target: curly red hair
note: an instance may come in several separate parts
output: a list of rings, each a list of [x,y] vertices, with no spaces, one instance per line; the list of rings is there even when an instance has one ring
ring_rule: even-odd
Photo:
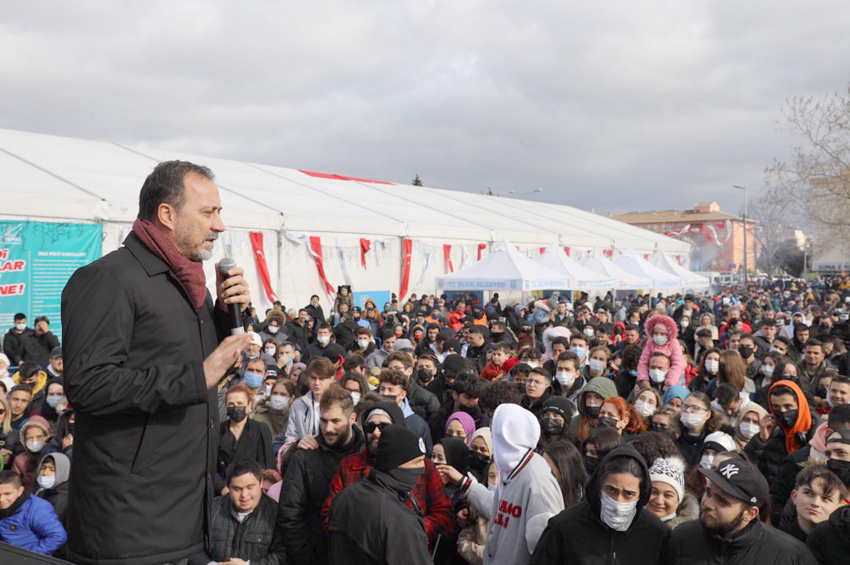
[[[610,397],[604,400],[603,405],[608,404],[613,404],[617,409],[620,419],[627,417],[629,421],[623,431],[627,433],[634,434],[646,431],[646,428],[643,417],[622,397],[617,396],[615,397]]]

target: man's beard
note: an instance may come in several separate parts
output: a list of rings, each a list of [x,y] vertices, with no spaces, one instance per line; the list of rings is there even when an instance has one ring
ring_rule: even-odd
[[[339,434],[333,442],[329,442],[325,437],[325,443],[329,448],[333,449],[341,447],[345,445],[348,441],[351,436],[351,428],[347,428],[344,432]]]
[[[188,234],[183,233],[178,224],[178,228],[175,231],[174,236],[176,247],[180,250],[188,250],[184,255],[193,262],[201,262],[206,261],[212,258],[213,250],[206,250],[201,247],[206,241],[215,241],[218,237],[218,233],[211,231],[206,234],[203,241],[199,243],[195,243]]]
[[[710,524],[706,524],[706,518],[704,509],[700,511],[700,521],[707,532],[716,536],[724,538],[730,533],[735,530],[741,525],[746,507],[744,507],[736,518],[727,524],[717,524],[716,518],[709,518],[713,522]]]

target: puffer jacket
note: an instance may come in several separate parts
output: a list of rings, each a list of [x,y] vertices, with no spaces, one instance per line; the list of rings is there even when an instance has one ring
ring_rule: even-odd
[[[0,541],[24,549],[45,555],[51,555],[61,547],[67,540],[67,533],[54,512],[53,506],[47,501],[24,492],[25,499],[14,513],[0,520]]]
[[[211,562],[224,562],[235,557],[249,562],[253,565],[282,565],[286,563],[285,549],[283,543],[284,532],[275,528],[277,505],[273,500],[263,495],[257,507],[240,523],[237,517],[237,512],[231,501],[230,494],[214,498],[209,533],[209,550],[195,555],[189,560],[190,565],[206,565]]]
[[[845,565],[850,562],[850,505],[845,505],[832,513],[827,521],[818,524],[809,536],[806,543],[821,565]]]
[[[553,563],[568,563],[572,565],[630,565],[656,565],[670,535],[670,530],[657,518],[644,508],[650,498],[651,490],[648,468],[642,457],[629,443],[616,448],[607,454],[600,465],[615,457],[630,457],[640,465],[644,475],[637,505],[637,513],[626,532],[619,532],[608,527],[600,518],[602,493],[599,473],[594,473],[587,486],[586,500],[565,510],[550,520],[530,561],[530,565],[547,565]]]
[[[649,380],[649,361],[654,353],[661,353],[667,356],[671,361],[671,365],[666,377],[665,384],[669,386],[684,384],[684,374],[686,363],[677,337],[678,333],[677,325],[669,316],[655,315],[645,323],[645,332],[648,339],[641,355],[638,365],[637,383]],[[652,337],[654,328],[659,324],[663,325],[667,331],[668,342],[662,346],[656,345]]]
[[[670,529],[674,529],[680,525],[690,521],[697,520],[699,519],[699,503],[696,497],[689,492],[686,492],[678,509],[676,517],[664,522]]]
[[[723,539],[712,535],[705,530],[698,519],[681,525],[672,532],[663,563],[672,565],[817,565],[817,561],[805,545],[791,536],[759,521],[753,523],[731,539]]]

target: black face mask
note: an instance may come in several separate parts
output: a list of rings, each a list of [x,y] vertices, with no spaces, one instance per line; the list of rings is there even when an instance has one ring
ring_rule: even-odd
[[[479,475],[485,471],[489,463],[489,458],[482,454],[478,452],[471,451],[469,454],[469,461],[470,469],[477,475]]]
[[[588,476],[592,476],[593,474],[599,466],[600,463],[599,459],[588,457],[584,457],[584,465]]]
[[[229,419],[234,422],[240,422],[246,418],[247,414],[246,407],[242,406],[234,406],[228,408],[226,413]]]
[[[828,460],[827,465],[828,469],[841,479],[842,482],[846,485],[850,485],[850,461]]]
[[[741,346],[743,347],[739,347],[739,352],[741,356],[745,359],[747,359],[754,354],[754,349],[751,347],[745,346]]]
[[[600,411],[601,407],[601,405],[597,406],[585,405],[586,414],[590,417],[595,418],[597,417]]]
[[[475,414],[476,408],[475,406],[471,407],[468,407],[463,405],[459,403],[458,408],[458,410],[467,414],[471,415]]]
[[[547,418],[541,421],[541,429],[542,433],[546,436],[552,436],[560,434],[563,430],[563,426],[559,423],[553,420]]]
[[[789,429],[793,427],[797,420],[798,416],[798,410],[789,410],[784,412],[780,412],[777,416],[780,424],[783,428]]]
[[[397,395],[380,395],[383,401],[390,402],[390,403],[397,404]]]
[[[414,489],[420,476],[424,473],[425,468],[424,467],[408,468],[402,468],[398,467],[390,470],[386,473],[389,475],[399,483],[405,490],[410,491]]]
[[[417,372],[417,377],[420,383],[425,384],[431,381],[434,376],[433,372],[429,369],[419,369]]]
[[[615,429],[619,420],[609,417],[598,417],[598,423],[600,427],[609,427]]]

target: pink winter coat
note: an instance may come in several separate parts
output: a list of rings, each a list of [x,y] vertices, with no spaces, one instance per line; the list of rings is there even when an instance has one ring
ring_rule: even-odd
[[[663,315],[654,315],[646,322],[645,331],[648,339],[640,358],[637,370],[637,382],[649,380],[649,361],[652,355],[657,352],[666,355],[671,361],[671,365],[665,380],[665,385],[677,385],[682,384],[686,363],[682,353],[680,344],[677,338],[678,332],[676,324],[671,317]],[[660,323],[667,329],[668,342],[662,346],[656,345],[653,339],[653,328]]]

